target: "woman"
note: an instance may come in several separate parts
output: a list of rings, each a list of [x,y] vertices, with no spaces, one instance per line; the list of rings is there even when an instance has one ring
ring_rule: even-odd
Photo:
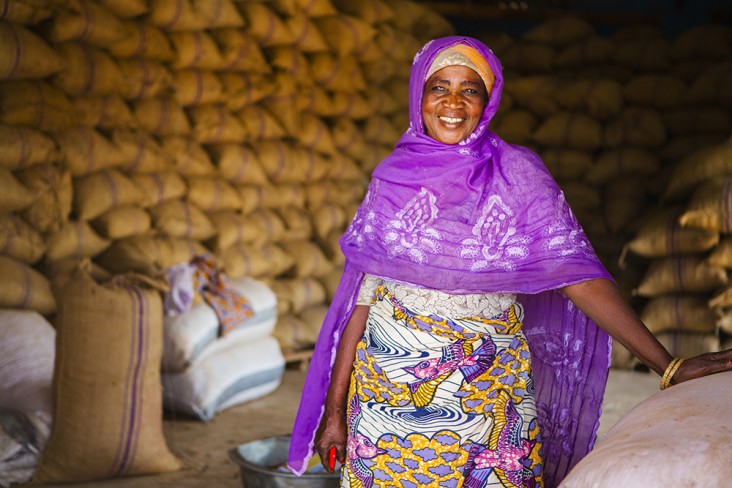
[[[293,433],[289,465],[299,475],[316,449],[326,466],[331,447],[344,465],[341,486],[554,486],[593,445],[610,361],[610,333],[658,374],[663,374],[673,359],[623,301],[606,269],[601,265],[559,189],[535,153],[507,144],[487,129],[500,101],[503,82],[499,61],[485,45],[471,38],[449,37],[429,42],[415,57],[410,77],[410,127],[391,154],[375,170],[365,199],[340,243],[348,261],[314,352]],[[731,368],[732,350],[685,360],[673,375],[674,383]]]

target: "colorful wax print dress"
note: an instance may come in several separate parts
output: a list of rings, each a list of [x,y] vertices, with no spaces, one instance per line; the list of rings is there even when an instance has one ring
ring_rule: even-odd
[[[350,385],[347,413],[348,432],[347,455],[341,478],[341,487],[541,487],[543,469],[528,345],[521,330],[523,311],[513,295],[454,295],[419,288],[366,275],[358,301],[371,306],[364,335],[358,346]]]

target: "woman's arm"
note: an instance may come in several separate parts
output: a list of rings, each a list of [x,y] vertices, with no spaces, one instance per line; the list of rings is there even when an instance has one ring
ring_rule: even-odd
[[[611,281],[604,279],[596,279],[564,287],[561,292],[601,328],[607,332],[650,368],[661,376],[673,358],[647,328],[623,298],[616,286]],[[710,374],[732,369],[732,349],[724,351],[704,354],[686,359],[673,376],[673,384]]]
[[[346,418],[346,400],[357,345],[363,334],[370,307],[366,305],[356,305],[344,329],[338,348],[331,375],[329,388],[326,396],[324,413],[315,438],[315,446],[320,456],[323,465],[329,472],[333,472],[328,465],[328,455],[331,447],[335,446],[337,453],[337,457],[341,462],[345,462],[347,433]]]

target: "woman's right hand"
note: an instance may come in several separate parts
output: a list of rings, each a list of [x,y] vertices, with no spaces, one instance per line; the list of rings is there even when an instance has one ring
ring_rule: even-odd
[[[345,409],[326,409],[315,437],[315,447],[320,457],[321,461],[327,472],[334,473],[329,464],[329,452],[333,446],[336,450],[336,458],[341,464],[345,464],[347,436],[346,415]]]

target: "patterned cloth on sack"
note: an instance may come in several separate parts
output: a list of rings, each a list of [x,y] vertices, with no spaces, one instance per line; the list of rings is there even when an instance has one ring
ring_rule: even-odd
[[[455,36],[431,41],[416,54],[410,75],[409,94],[410,126],[393,151],[374,171],[366,196],[340,243],[347,263],[316,344],[294,426],[288,464],[295,473],[302,473],[313,453],[315,434],[322,415],[331,372],[341,333],[356,303],[361,283],[367,274],[453,295],[486,294],[514,294],[524,313],[522,332],[529,346],[538,424],[541,433],[544,485],[554,487],[594,444],[610,361],[610,338],[560,293],[562,287],[594,279],[613,279],[600,262],[560,190],[538,156],[526,148],[510,145],[487,129],[499,105],[503,83],[500,63],[488,47],[475,39]],[[496,78],[479,124],[469,137],[455,145],[440,143],[425,134],[421,111],[421,101],[426,72],[439,52],[456,45],[473,50],[487,61]],[[492,410],[482,417],[486,430],[499,423]],[[506,398],[503,418],[516,418]],[[470,486],[484,486],[478,480]]]
[[[193,286],[195,290],[200,292],[207,304],[213,308],[219,320],[219,336],[223,337],[241,325],[246,320],[253,317],[254,313],[248,299],[243,296],[231,287],[224,273],[217,267],[214,258],[207,256],[195,256],[191,261],[191,265],[194,269],[193,274]]]

